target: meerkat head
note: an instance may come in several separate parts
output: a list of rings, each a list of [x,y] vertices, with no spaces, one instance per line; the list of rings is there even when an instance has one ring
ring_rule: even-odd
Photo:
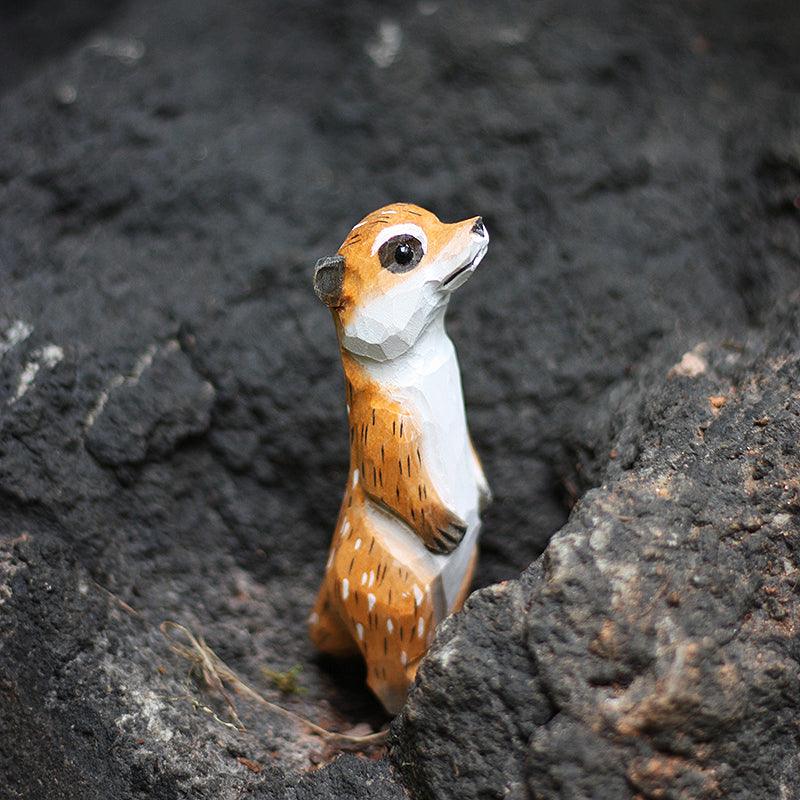
[[[398,357],[411,348],[432,320],[443,311],[453,290],[464,284],[485,254],[489,239],[481,218],[477,217],[451,224],[443,223],[431,212],[411,204],[392,204],[369,214],[351,230],[336,256],[320,259],[315,268],[314,284],[316,293],[333,311],[343,348],[355,354],[382,361]]]

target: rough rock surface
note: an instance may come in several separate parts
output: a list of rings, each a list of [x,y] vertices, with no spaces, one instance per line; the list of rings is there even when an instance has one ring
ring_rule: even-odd
[[[601,486],[588,492],[575,507],[569,521],[551,540],[544,555],[520,579],[482,590],[469,600],[468,611],[445,622],[395,730],[394,756],[423,796],[570,798],[702,798],[799,797],[798,721],[800,717],[800,479],[800,313],[794,310],[768,344],[699,346],[693,353],[699,371],[686,374],[687,358],[624,403],[610,441],[619,454],[634,437],[638,452],[612,460]]]
[[[0,29],[0,577],[0,785],[12,798],[457,797],[791,797],[797,783],[796,507],[797,318],[789,311],[800,273],[799,8],[791,2],[642,5],[634,2],[365,4],[160,2],[58,4],[40,0],[4,6]],[[481,212],[494,239],[487,260],[451,305],[451,329],[460,353],[470,422],[497,499],[487,516],[477,595],[442,630],[384,756],[333,755],[295,725],[242,703],[245,734],[227,727],[224,705],[197,684],[157,631],[168,617],[201,632],[222,658],[271,699],[337,730],[386,720],[362,688],[358,667],[317,660],[302,627],[321,572],[346,468],[344,407],[332,325],[310,289],[310,266],[334,249],[360,214],[398,198],[414,200],[454,219]],[[306,694],[283,696],[260,672],[297,665]]]

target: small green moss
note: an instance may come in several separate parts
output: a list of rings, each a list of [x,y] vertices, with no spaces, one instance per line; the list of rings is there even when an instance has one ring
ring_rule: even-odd
[[[296,664],[286,671],[282,672],[273,670],[265,666],[261,668],[263,675],[280,691],[285,694],[295,694],[300,695],[306,693],[306,688],[299,685],[298,678],[302,670],[302,665]]]

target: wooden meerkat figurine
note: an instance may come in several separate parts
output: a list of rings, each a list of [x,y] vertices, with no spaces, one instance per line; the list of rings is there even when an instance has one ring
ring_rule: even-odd
[[[318,260],[314,276],[315,291],[333,313],[345,376],[350,448],[350,473],[329,553],[325,577],[309,621],[311,638],[320,650],[338,657],[360,651],[367,663],[367,683],[390,713],[398,713],[437,624],[466,600],[476,560],[481,511],[492,497],[468,431],[456,352],[443,323],[451,293],[466,282],[486,253],[489,238],[480,216],[453,224],[442,223],[434,214],[414,205],[394,203],[368,215],[352,229],[335,256]]]

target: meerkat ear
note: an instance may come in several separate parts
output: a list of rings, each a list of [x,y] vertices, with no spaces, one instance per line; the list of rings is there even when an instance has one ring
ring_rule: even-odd
[[[337,307],[341,301],[343,284],[345,261],[344,257],[337,255],[319,259],[315,265],[314,274],[314,290],[318,297],[328,306],[332,308]]]

